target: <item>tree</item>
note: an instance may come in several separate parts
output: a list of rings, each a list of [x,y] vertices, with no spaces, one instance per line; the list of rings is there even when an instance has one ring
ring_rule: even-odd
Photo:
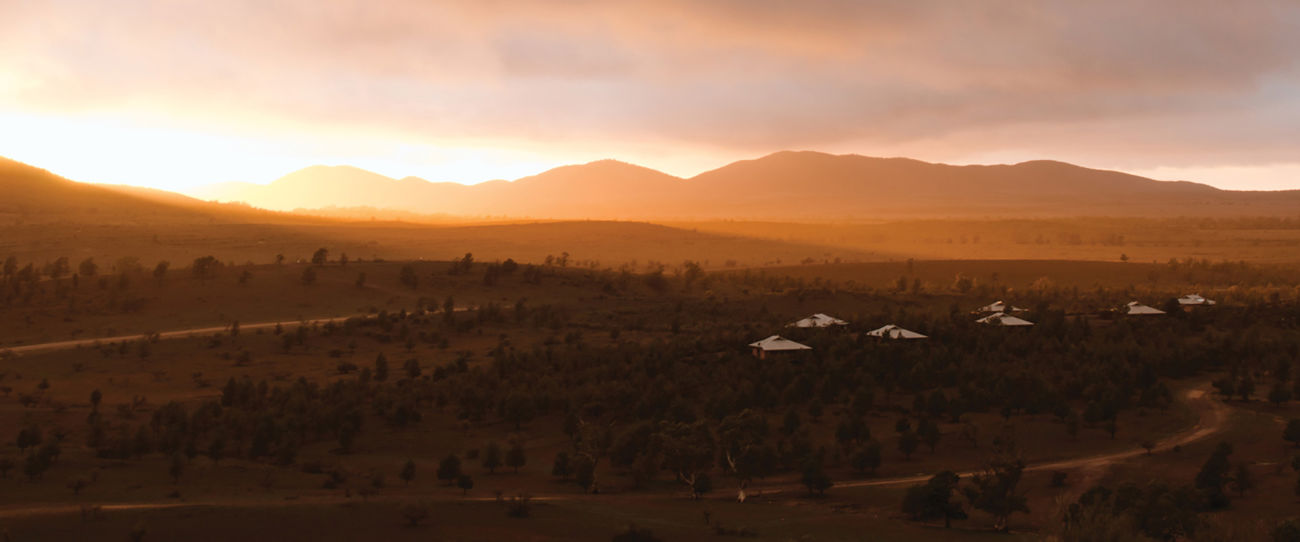
[[[401,506],[400,513],[407,522],[408,527],[414,528],[419,526],[419,524],[428,518],[429,514],[428,506],[420,503],[409,503]]]
[[[1277,381],[1272,387],[1268,395],[1268,400],[1276,405],[1279,405],[1292,399],[1292,393],[1290,388],[1285,382]]]
[[[20,430],[15,443],[20,451],[24,451],[28,448],[38,446],[42,441],[42,431],[37,425],[29,425]]]
[[[1285,521],[1277,526],[1272,532],[1272,538],[1273,542],[1300,542],[1300,519],[1293,518]]]
[[[454,454],[448,454],[440,463],[437,472],[437,478],[450,484],[454,482],[461,474],[461,460]]]
[[[876,441],[872,440],[854,452],[850,459],[851,466],[860,472],[869,472],[874,474],[876,470],[881,464],[881,445]]]
[[[517,475],[519,468],[526,464],[526,457],[525,450],[521,442],[516,439],[511,444],[511,448],[506,452],[505,462],[506,466],[511,467]]]
[[[86,258],[85,260],[81,261],[78,267],[78,271],[81,276],[92,277],[96,275],[99,268],[92,258]]]
[[[919,440],[916,434],[910,430],[899,435],[898,450],[905,455],[905,459],[910,460],[911,455],[915,452],[919,444]]]
[[[496,468],[502,466],[502,454],[500,446],[494,440],[486,444],[481,461],[484,468],[488,469],[490,474],[494,474]]]
[[[1300,447],[1300,419],[1292,418],[1287,423],[1282,435],[1284,440],[1291,443],[1296,447]]]
[[[400,472],[399,476],[403,481],[405,485],[409,485],[416,475],[416,465],[412,459],[409,459],[403,466]]]
[[[328,261],[328,257],[329,253],[328,249],[322,247],[316,250],[313,254],[311,260],[312,264],[316,266],[324,266]]]
[[[923,420],[919,423],[918,430],[918,436],[929,448],[932,453],[933,453],[941,437],[941,433],[937,424],[928,418]]]
[[[1231,378],[1221,378],[1213,381],[1212,384],[1221,395],[1226,399],[1231,399],[1236,393],[1236,381]]]
[[[824,495],[826,490],[833,486],[833,483],[825,473],[820,455],[816,457],[811,457],[806,460],[802,471],[801,481],[809,491],[809,494]]]
[[[388,377],[389,371],[389,367],[387,359],[382,352],[376,356],[374,371],[374,379],[377,381],[385,381]]]
[[[92,407],[92,411],[97,411],[100,404],[102,400],[102,392],[98,389],[96,389],[91,392],[90,396],[90,400]]]
[[[340,266],[345,266],[349,263],[350,259],[346,253],[341,253],[339,260]]]
[[[356,288],[360,289],[364,289],[366,285],[367,278],[367,274],[364,272],[360,272],[354,284]]]
[[[313,267],[308,267],[303,270],[300,279],[302,284],[308,286],[315,284],[317,278],[317,274]]]
[[[178,484],[185,468],[185,456],[178,452],[172,455],[171,463],[168,470],[169,475],[172,479],[174,484]]]
[[[1008,520],[1012,513],[1028,513],[1027,498],[1023,495],[1017,493],[1017,487],[1023,473],[1024,465],[1021,460],[998,459],[992,462],[982,473],[976,474],[972,477],[973,487],[964,488],[966,495],[973,508],[981,510],[993,516],[995,521],[995,530],[1006,532],[1008,528]]]
[[[1232,453],[1232,446],[1226,442],[1221,442],[1203,465],[1202,469],[1198,473],[1195,479],[1195,487],[1204,493],[1210,506],[1214,508],[1225,508],[1230,501],[1223,488],[1229,480],[1229,472],[1231,468],[1229,457]]]
[[[1255,487],[1255,479],[1247,463],[1243,461],[1236,464],[1232,478],[1230,483],[1237,492],[1240,497],[1244,497],[1245,493]]]
[[[418,277],[412,265],[407,264],[402,267],[399,273],[399,280],[401,284],[411,289],[416,289],[418,286]]]
[[[421,375],[421,368],[418,360],[413,358],[408,360],[403,364],[403,369],[406,374],[407,378],[414,380]]]
[[[950,528],[952,519],[966,519],[967,515],[961,504],[952,499],[960,481],[960,476],[951,471],[943,471],[929,479],[926,483],[910,487],[905,495],[902,507],[903,513],[909,515],[913,521],[926,521],[943,520],[945,528]]]
[[[1248,376],[1241,379],[1237,385],[1237,392],[1243,401],[1249,401],[1255,390],[1255,384],[1252,378]]]
[[[164,260],[157,263],[152,273],[154,280],[161,282],[165,277],[170,265],[168,261]]]
[[[471,476],[467,474],[461,474],[456,480],[456,486],[462,490],[462,495],[467,495],[468,491],[474,487],[474,482]]]
[[[563,479],[567,479],[572,473],[572,468],[570,462],[570,457],[568,453],[564,451],[559,451],[556,455],[553,462],[552,471],[553,476]]]
[[[516,393],[511,393],[503,403],[503,408],[502,417],[508,422],[513,424],[516,430],[520,429],[523,423],[527,423],[533,419],[535,410],[533,400],[529,397]]]

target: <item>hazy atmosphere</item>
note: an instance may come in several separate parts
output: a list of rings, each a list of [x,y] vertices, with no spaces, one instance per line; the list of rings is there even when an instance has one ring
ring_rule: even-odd
[[[1049,158],[1169,180],[1191,180],[1231,189],[1300,189],[1300,6],[1288,1],[1222,2],[776,2],[500,2],[350,1],[220,2],[5,0],[0,21],[0,121],[5,155],[76,179],[177,189],[224,181],[266,182],[312,164],[357,166],[387,175],[466,183],[523,177],[554,166],[613,158],[688,177],[733,161],[788,148],[913,158],[946,163],[1006,163]]]
[[[1300,3],[1285,1],[606,1],[149,1],[0,0],[0,541],[277,541],[657,542],[747,540],[785,542],[1300,542]]]

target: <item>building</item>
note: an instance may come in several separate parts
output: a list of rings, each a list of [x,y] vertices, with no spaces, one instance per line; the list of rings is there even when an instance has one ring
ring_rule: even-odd
[[[799,320],[788,325],[787,327],[810,328],[824,328],[848,325],[848,322],[828,315],[823,313],[818,313],[809,317]]]
[[[979,308],[974,312],[979,313],[1005,313],[1024,312],[1028,309],[1025,309],[1008,305],[1001,300]]]
[[[1178,302],[1184,310],[1190,310],[1194,307],[1201,306],[1211,306],[1216,305],[1216,301],[1204,297],[1198,294],[1187,294],[1177,299]]]
[[[1128,315],[1161,315],[1166,314],[1164,311],[1148,306],[1142,304],[1136,301],[1132,301],[1125,306],[1123,310],[1123,314]]]
[[[905,329],[893,324],[889,324],[880,328],[866,332],[866,335],[880,338],[899,339],[923,339],[928,338],[927,336],[916,332]]]
[[[752,350],[754,356],[760,359],[765,359],[772,354],[785,354],[813,350],[809,346],[786,339],[776,334],[762,340],[749,344]]]
[[[994,326],[1009,327],[1027,327],[1035,324],[1023,319],[1000,312],[997,312],[988,316],[976,320],[977,323]]]

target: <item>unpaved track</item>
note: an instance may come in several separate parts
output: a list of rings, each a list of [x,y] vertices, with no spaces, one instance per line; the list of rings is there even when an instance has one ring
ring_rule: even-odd
[[[331,493],[303,496],[279,500],[271,500],[264,497],[252,498],[203,499],[191,501],[165,501],[105,504],[99,505],[102,511],[152,510],[187,507],[217,507],[270,508],[287,506],[336,505],[359,500]],[[1206,385],[1187,391],[1183,398],[1199,415],[1198,422],[1190,428],[1170,436],[1159,442],[1152,452],[1161,452],[1202,440],[1219,432],[1224,428],[1231,408],[1209,396]],[[1148,453],[1143,447],[1129,450],[1065,460],[1027,465],[1026,471],[1098,469]],[[25,517],[47,515],[74,515],[80,513],[84,504],[44,503],[30,503],[0,507],[0,518]],[[421,495],[379,495],[368,500],[377,502],[494,502],[496,497],[463,497],[453,494],[442,493]],[[836,482],[835,488],[851,488],[908,485],[926,482],[932,475],[931,474],[854,481]],[[753,486],[746,491],[751,495],[758,496],[804,491],[803,485]],[[575,501],[603,498],[601,495],[571,494],[533,495],[532,500],[542,502]],[[660,495],[638,495],[639,499],[651,498],[676,499],[676,495]],[[732,499],[720,491],[712,499],[727,500]],[[958,474],[964,478],[982,471],[966,471]],[[620,495],[624,499],[630,496]]]

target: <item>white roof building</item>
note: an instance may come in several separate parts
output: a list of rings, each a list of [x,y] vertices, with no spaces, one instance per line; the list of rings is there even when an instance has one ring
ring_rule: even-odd
[[[1125,306],[1124,310],[1124,314],[1129,315],[1161,315],[1166,314],[1164,311],[1148,306],[1142,304],[1136,301],[1132,301]]]
[[[978,319],[976,322],[981,324],[1008,327],[1025,327],[1035,325],[1033,323],[1023,319],[1000,312],[997,312],[983,318]]]
[[[823,313],[818,313],[809,317],[799,320],[788,325],[787,327],[810,328],[823,328],[835,326],[843,326],[848,325],[848,322],[828,315]]]
[[[1204,306],[1215,305],[1216,301],[1204,297],[1198,294],[1188,294],[1178,298],[1179,304],[1185,306]]]
[[[769,352],[774,352],[783,353],[813,350],[809,346],[786,339],[776,334],[762,340],[748,344],[752,349],[755,356],[761,359],[765,359]]]
[[[1001,300],[995,302],[977,309],[976,312],[995,313],[1025,312],[1028,309],[1025,309],[1008,305]]]
[[[929,337],[922,334],[905,329],[893,324],[889,324],[880,328],[867,332],[866,335],[876,337],[894,339],[924,339]]]

